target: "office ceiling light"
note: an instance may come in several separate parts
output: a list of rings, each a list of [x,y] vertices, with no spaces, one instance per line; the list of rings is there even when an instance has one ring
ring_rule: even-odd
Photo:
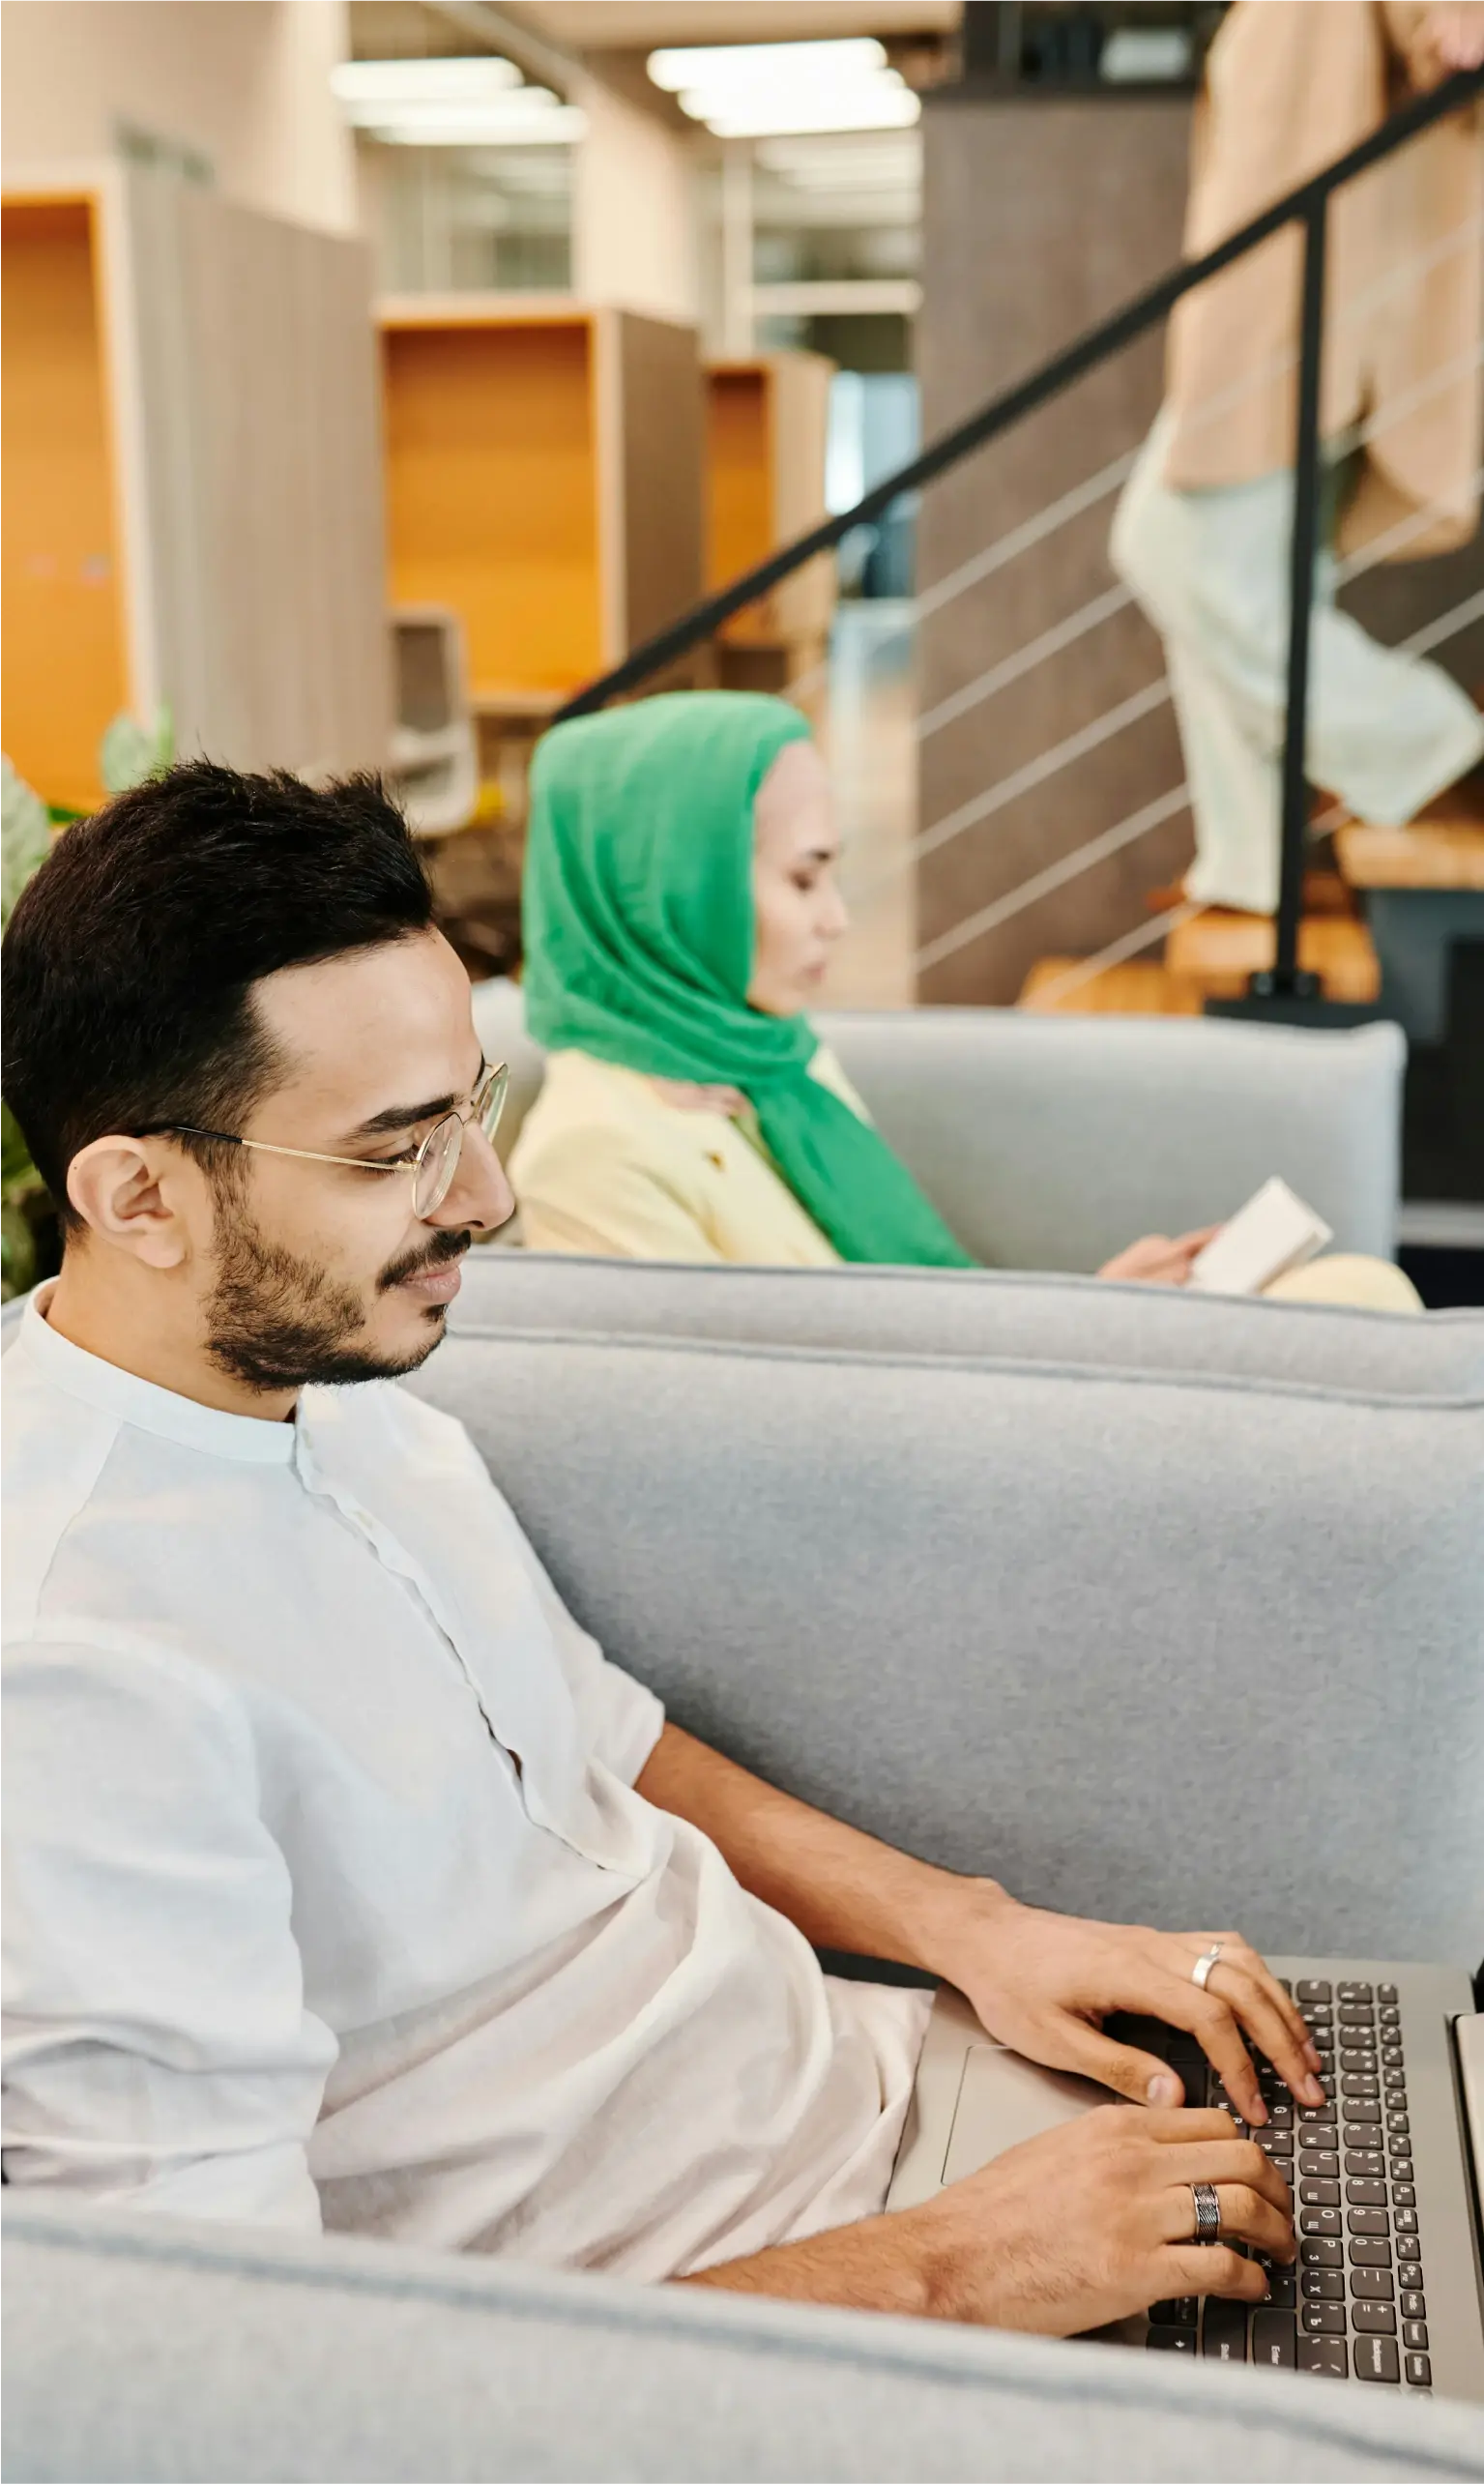
[[[648,71],[653,83],[677,96],[683,110],[722,137],[753,137],[906,128],[917,122],[919,99],[888,65],[883,44],[870,37],[829,41],[661,49],[649,56]]]
[[[443,59],[415,58],[343,63],[332,73],[332,86],[351,125],[382,143],[425,146],[535,146],[569,143],[582,135],[586,122],[581,111],[566,104],[549,89],[525,85],[514,63],[495,56]]]

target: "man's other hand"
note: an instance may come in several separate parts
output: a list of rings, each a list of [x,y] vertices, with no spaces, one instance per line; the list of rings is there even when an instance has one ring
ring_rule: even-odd
[[[966,1996],[991,2035],[1033,2060],[1094,2079],[1132,2102],[1169,2107],[1182,2102],[1181,2082],[1162,2060],[1106,2036],[1101,2022],[1111,2011],[1132,2012],[1185,2030],[1199,2041],[1223,2082],[1235,2113],[1256,2127],[1269,2119],[1246,2040],[1269,2060],[1299,2103],[1317,2108],[1325,2098],[1318,2078],[1321,2060],[1298,2009],[1256,1951],[1236,1931],[1162,1933],[1147,1926],[1110,1924],[1048,1913],[1019,1904],[989,1881],[953,1886],[942,1906],[933,1954],[933,1967]],[[1218,1942],[1222,1952],[1203,1988],[1192,1979],[1196,1963]]]

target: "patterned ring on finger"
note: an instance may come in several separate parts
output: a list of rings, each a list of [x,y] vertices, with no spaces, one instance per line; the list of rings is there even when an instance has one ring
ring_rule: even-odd
[[[1192,2239],[1198,2243],[1211,2243],[1219,2240],[1221,2230],[1221,2210],[1218,2190],[1208,2181],[1190,2185],[1196,2223]]]

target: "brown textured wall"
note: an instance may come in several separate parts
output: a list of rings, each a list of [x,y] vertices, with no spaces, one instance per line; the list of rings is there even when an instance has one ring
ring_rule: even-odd
[[[1185,191],[1190,100],[1177,95],[933,102],[925,115],[924,300],[917,333],[925,434],[929,439],[1117,307],[1178,258]],[[918,521],[918,593],[1142,439],[1158,405],[1163,333],[1156,332],[927,489]],[[1181,780],[1174,721],[1166,705],[920,861],[918,880],[919,941],[933,938]],[[1128,610],[920,745],[920,825],[926,829],[1163,673],[1159,641],[1138,614]],[[1191,849],[1184,813],[922,974],[922,1001],[974,1003],[1013,1001],[1031,965],[1044,953],[1089,953],[1144,920],[1146,892],[1183,867]],[[922,624],[917,650],[920,714],[1115,584],[1106,555],[1111,497]]]

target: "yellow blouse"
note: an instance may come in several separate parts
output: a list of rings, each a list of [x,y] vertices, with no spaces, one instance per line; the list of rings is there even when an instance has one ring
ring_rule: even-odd
[[[521,1213],[522,1240],[532,1249],[640,1259],[804,1266],[837,1265],[839,1254],[785,1184],[767,1152],[750,1106],[739,1118],[676,1103],[648,1077],[567,1049],[550,1057],[541,1093],[519,1134],[508,1167]],[[809,1070],[860,1115],[866,1111],[834,1057],[821,1046]]]

